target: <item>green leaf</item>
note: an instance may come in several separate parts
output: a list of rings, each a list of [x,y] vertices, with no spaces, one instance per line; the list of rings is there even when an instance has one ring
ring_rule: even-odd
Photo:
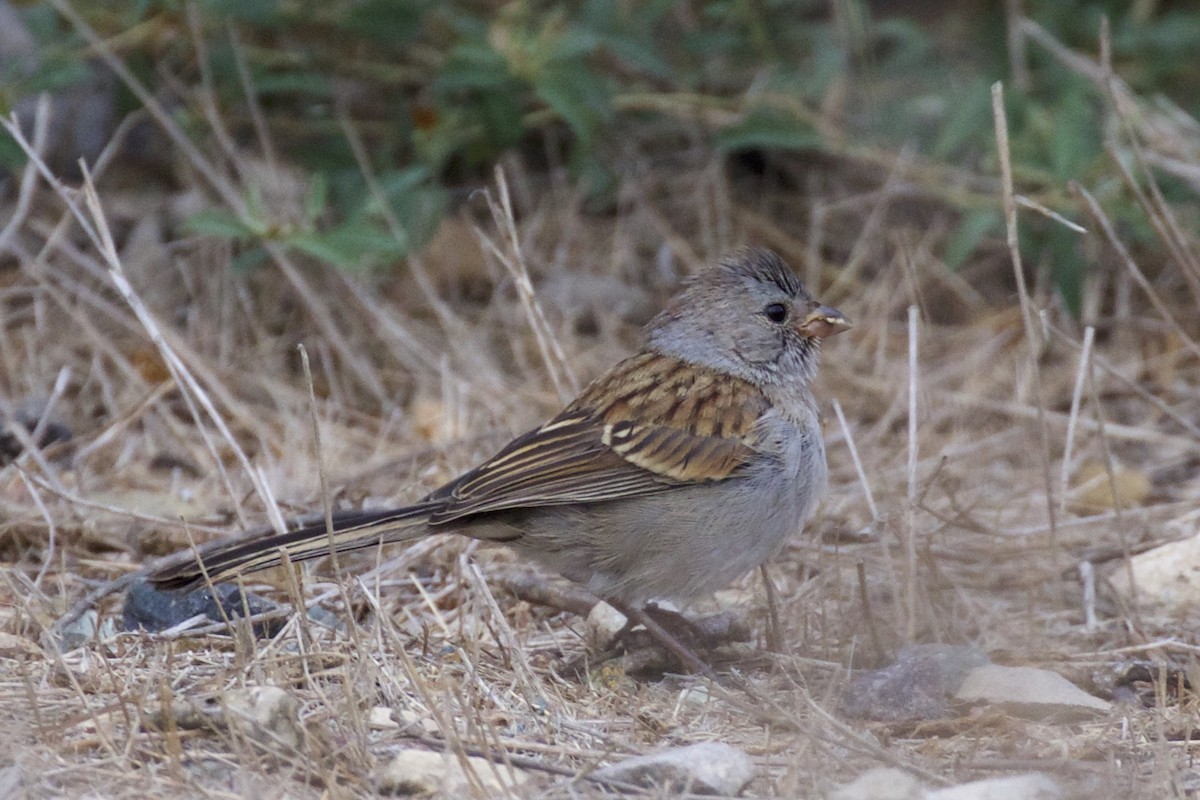
[[[939,159],[947,159],[973,145],[977,145],[982,140],[990,143],[993,139],[990,84],[985,80],[980,80],[958,94],[956,100],[950,106],[949,117],[942,126],[932,147],[932,155]]]
[[[280,10],[278,0],[207,0],[199,6],[204,14],[211,19],[222,20],[239,20],[268,28],[281,26],[284,16]]]
[[[447,201],[445,189],[435,183],[430,173],[422,166],[386,173],[380,176],[380,184],[395,216],[404,227],[404,241],[399,244],[404,253],[422,247],[432,236],[444,213]],[[373,198],[363,209],[381,221],[382,217]]]
[[[716,138],[717,147],[726,152],[753,148],[792,150],[803,150],[820,146],[821,140],[819,134],[809,126],[781,113],[761,110],[756,110],[747,115],[742,121],[722,131]]]
[[[211,236],[235,240],[254,237],[256,232],[233,213],[223,209],[208,209],[195,214],[184,222],[183,227],[185,231],[197,235]]]
[[[328,179],[324,173],[318,172],[311,175],[305,197],[305,219],[311,223],[316,221],[324,214],[328,204],[329,186]]]
[[[663,19],[674,6],[674,0],[656,0],[634,4],[615,3],[610,0],[589,0],[582,9],[578,23],[595,36],[599,47],[607,50],[618,60],[656,78],[670,78],[674,67],[668,58],[668,49],[663,46],[660,27]]]
[[[428,3],[411,0],[357,0],[339,26],[349,33],[394,47],[412,42],[419,36]]]
[[[1083,88],[1077,86],[1059,98],[1053,110],[1053,131],[1049,141],[1050,153],[1050,166],[1055,175],[1063,179],[1080,178],[1100,152],[1101,137],[1097,135],[1100,125],[1100,115],[1093,100],[1086,95]]]
[[[302,71],[282,71],[257,75],[255,79],[255,89],[263,95],[280,94],[289,94],[306,95],[323,98],[332,95],[331,83],[328,76],[314,72]]]
[[[508,85],[486,93],[481,93],[477,100],[476,112],[480,119],[488,142],[498,151],[515,145],[525,132],[524,115],[520,92],[515,85]]]
[[[605,159],[600,158],[596,149],[578,141],[569,151],[569,173],[574,184],[584,193],[586,208],[589,212],[599,212],[613,204],[617,196],[619,187],[619,178]]]
[[[1081,236],[1058,225],[1052,225],[1044,236],[1044,252],[1050,263],[1051,280],[1062,298],[1065,306],[1075,315],[1079,315],[1082,305],[1083,287],[1087,271],[1087,263],[1081,252]]]
[[[343,269],[364,270],[376,265],[385,257],[399,257],[408,251],[408,241],[400,241],[378,227],[363,221],[355,221],[318,233],[302,233],[287,238],[286,244],[313,257]]]
[[[231,261],[231,267],[234,272],[243,274],[259,267],[266,263],[268,259],[268,254],[265,248],[256,246],[234,256]]]
[[[605,49],[609,50],[616,59],[633,66],[651,76],[664,79],[670,76],[672,67],[657,43],[627,35],[613,34],[600,37],[600,43]]]
[[[28,159],[23,149],[9,136],[0,137],[0,169],[15,171],[23,167],[27,163]]]
[[[485,42],[465,42],[451,50],[445,63],[434,84],[434,89],[443,94],[465,89],[488,89],[502,86],[511,79],[508,65],[504,58]]]
[[[964,214],[956,230],[949,238],[944,249],[943,259],[948,267],[953,270],[958,269],[986,237],[999,230],[1003,219],[1001,211],[990,209],[980,209]]]
[[[580,62],[554,64],[536,76],[536,94],[560,115],[576,135],[583,141],[590,141],[602,121],[610,116],[611,108],[604,84],[600,77]]]
[[[562,63],[574,61],[581,61],[596,51],[600,44],[600,38],[590,31],[576,27],[570,27],[557,34],[548,36],[550,46],[548,49],[549,61],[556,61]]]

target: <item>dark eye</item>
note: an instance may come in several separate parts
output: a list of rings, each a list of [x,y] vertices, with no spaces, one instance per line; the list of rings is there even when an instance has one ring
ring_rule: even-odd
[[[766,305],[763,311],[764,315],[773,323],[781,323],[785,322],[788,316],[788,310],[787,306],[781,303],[773,303]]]

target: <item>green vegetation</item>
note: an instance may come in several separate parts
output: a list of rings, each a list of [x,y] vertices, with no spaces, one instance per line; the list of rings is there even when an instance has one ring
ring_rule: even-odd
[[[736,0],[493,4],[463,0],[210,0],[193,4],[170,0],[118,0],[80,4],[77,9],[142,81],[174,94],[169,105],[190,135],[200,142],[213,135],[200,98],[210,98],[236,141],[255,147],[257,112],[276,151],[307,175],[309,190],[302,219],[280,224],[250,186],[244,212],[211,212],[193,221],[193,230],[239,241],[246,265],[262,257],[255,246],[268,239],[346,268],[384,267],[429,240],[454,188],[479,186],[500,156],[516,148],[564,173],[602,208],[632,147],[642,154],[667,153],[697,129],[720,151],[815,151],[853,157],[867,147],[891,153],[908,146],[923,160],[985,175],[997,174],[989,86],[1005,81],[1018,190],[1071,217],[1076,201],[1061,188],[1074,179],[1090,186],[1112,170],[1103,142],[1122,137],[1107,113],[1102,90],[1033,42],[1027,43],[1025,86],[1014,86],[1001,3],[964,3],[940,13],[881,17],[861,0],[810,2]],[[1124,2],[1031,2],[1023,11],[1067,47],[1097,54],[1102,20],[1108,18],[1114,70],[1141,96],[1163,93],[1193,117],[1200,116],[1200,75],[1191,56],[1200,48],[1200,10]],[[85,78],[88,47],[48,4],[22,11],[44,49],[39,67],[11,73],[3,98],[9,104],[35,90],[60,87]],[[1028,262],[1049,264],[1068,306],[1077,307],[1085,263],[1071,232],[1039,218],[1025,230]],[[965,262],[981,242],[1003,231],[997,191],[947,193],[941,186],[932,189],[963,214],[943,253],[952,266]],[[1121,184],[1108,182],[1096,194],[1135,243],[1150,241],[1153,233]],[[373,192],[347,140],[347,127],[363,140],[379,190]],[[138,104],[127,94],[125,111]]]

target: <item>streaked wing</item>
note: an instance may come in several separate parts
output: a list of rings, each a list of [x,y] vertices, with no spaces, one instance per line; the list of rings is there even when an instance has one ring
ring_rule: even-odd
[[[523,507],[596,502],[655,493],[673,486],[719,480],[736,472],[756,452],[757,422],[768,406],[765,396],[751,384],[728,375],[653,354],[642,354],[626,360],[591,385],[557,417],[513,441],[494,457],[425,498],[447,504],[429,518],[432,525],[476,514]]]

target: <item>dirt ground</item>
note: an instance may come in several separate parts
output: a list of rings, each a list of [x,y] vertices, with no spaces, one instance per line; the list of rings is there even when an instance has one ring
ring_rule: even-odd
[[[1032,722],[991,709],[960,709],[938,721],[882,723],[848,718],[841,697],[858,671],[887,664],[905,643],[978,644],[996,663],[1049,668],[1105,700],[1133,661],[1192,675],[1200,641],[1189,617],[1110,590],[1128,556],[1195,533],[1200,485],[1200,370],[1183,328],[1173,325],[1089,219],[1093,263],[1080,320],[1061,308],[1042,264],[1024,264],[1028,305],[1023,309],[1008,248],[996,241],[954,273],[936,257],[954,216],[930,198],[902,160],[869,169],[826,164],[818,189],[790,190],[694,149],[626,175],[615,211],[595,215],[563,184],[509,160],[503,173],[513,201],[512,229],[476,195],[447,220],[423,256],[383,276],[350,275],[276,251],[265,266],[237,272],[230,242],[184,234],[180,223],[206,201],[198,190],[149,187],[118,167],[96,171],[94,196],[37,181],[8,193],[0,277],[0,369],[10,417],[27,404],[74,435],[15,457],[0,474],[0,797],[355,797],[375,795],[379,771],[395,752],[413,747],[480,756],[530,773],[512,797],[593,797],[617,792],[586,778],[597,766],[669,745],[719,740],[746,750],[759,768],[746,796],[815,797],[875,766],[900,767],[932,787],[1034,770],[1052,774],[1071,795],[1149,798],[1192,796],[1196,698],[1154,678],[1139,698],[1088,722]],[[99,599],[94,636],[70,649],[55,645],[55,622],[92,589],[175,550],[281,516],[413,500],[553,413],[576,388],[636,346],[637,331],[681,279],[744,242],[776,248],[821,297],[857,323],[826,346],[817,392],[824,415],[832,481],[820,513],[771,565],[785,634],[780,653],[766,649],[766,595],[756,574],[693,610],[744,614],[753,636],[710,654],[722,681],[670,674],[635,675],[589,651],[583,618],[531,600],[528,567],[507,551],[447,536],[340,561],[342,577],[318,561],[298,591],[334,625],[292,614],[274,638],[254,639],[247,631],[118,632],[122,595]],[[221,703],[233,689],[280,686],[295,703],[296,738],[275,742],[233,725],[187,723],[188,708]],[[1153,294],[1194,335],[1195,313],[1171,264],[1149,270]],[[279,207],[302,200],[306,187],[292,173],[260,169]],[[268,575],[247,584],[284,603],[296,590],[285,575]],[[1081,563],[1095,566],[1097,597],[1085,600]],[[1097,326],[1090,360],[1080,369],[1086,324]],[[297,346],[311,359],[313,406]],[[817,169],[799,158],[786,169]]]

